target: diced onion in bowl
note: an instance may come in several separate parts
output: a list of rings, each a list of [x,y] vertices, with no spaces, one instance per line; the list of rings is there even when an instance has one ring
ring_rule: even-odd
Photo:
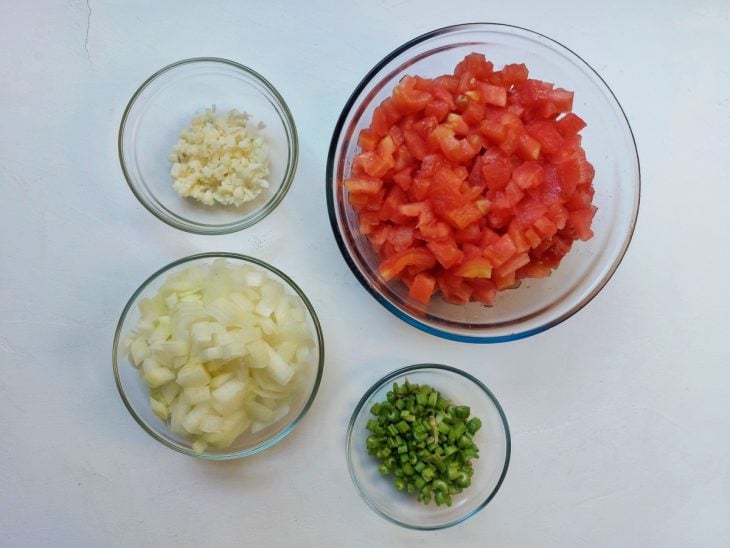
[[[253,434],[287,417],[311,373],[314,339],[301,298],[289,293],[282,283],[253,266],[234,266],[220,258],[206,266],[194,266],[170,275],[153,297],[142,300],[139,305],[140,319],[123,344],[128,357],[150,389],[151,410],[177,434],[192,438],[194,451],[203,452],[209,447],[222,449],[232,444],[237,437],[249,430]]]

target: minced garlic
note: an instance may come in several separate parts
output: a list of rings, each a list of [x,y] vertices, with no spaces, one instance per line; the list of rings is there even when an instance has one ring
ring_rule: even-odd
[[[175,190],[182,196],[191,197],[207,205],[221,204],[239,206],[256,198],[269,184],[268,150],[265,142],[258,132],[262,125],[255,127],[249,123],[250,118],[248,114],[233,110],[224,115],[216,115],[214,107],[194,119],[189,127],[183,130],[169,158],[172,163],[171,173]]]

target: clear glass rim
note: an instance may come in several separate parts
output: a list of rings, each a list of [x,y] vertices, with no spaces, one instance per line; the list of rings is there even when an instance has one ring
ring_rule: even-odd
[[[195,57],[181,60],[163,67],[146,79],[134,93],[127,104],[121,120],[118,135],[118,154],[122,171],[129,188],[140,203],[157,218],[170,226],[186,232],[207,235],[222,235],[239,231],[255,224],[272,212],[284,198],[292,184],[298,164],[299,148],[298,136],[295,123],[289,107],[282,96],[270,82],[255,70],[233,61],[216,57]],[[221,224],[211,224],[195,222],[175,214],[163,206],[156,208],[137,188],[137,184],[129,173],[125,160],[124,138],[128,118],[140,95],[162,75],[183,66],[201,63],[218,63],[226,65],[244,73],[259,83],[269,94],[284,125],[288,148],[287,163],[281,186],[261,208],[245,219]]]
[[[330,142],[326,170],[325,192],[331,228],[338,247],[346,263],[362,286],[387,310],[410,325],[429,334],[453,341],[483,344],[516,341],[545,331],[561,323],[585,307],[605,286],[617,270],[627,251],[635,230],[640,206],[641,184],[640,162],[634,134],[624,110],[609,85],[594,68],[575,52],[561,43],[545,35],[523,27],[500,23],[474,22],[443,27],[423,34],[405,43],[388,54],[369,71],[356,87],[348,99],[338,119]],[[520,36],[535,37],[546,40],[560,48],[596,77],[614,101],[630,135],[636,161],[637,177],[632,216],[628,232],[615,259],[604,276],[587,295],[557,317],[536,327],[505,335],[473,334],[442,329],[420,320],[382,294],[377,288],[377,281],[368,280],[352,258],[341,231],[336,200],[337,188],[335,158],[338,153],[338,144],[348,116],[364,90],[389,63],[413,47],[439,36],[470,30],[499,30],[513,32]],[[521,318],[506,325],[519,325]]]
[[[508,471],[511,454],[511,435],[507,419],[501,404],[485,384],[469,373],[448,365],[429,363],[421,363],[400,368],[382,377],[369,388],[357,404],[349,422],[346,435],[346,455],[349,474],[360,496],[376,513],[394,524],[410,529],[423,530],[435,530],[448,528],[464,522],[478,513],[494,498],[501,487]],[[367,402],[373,394],[397,378],[409,373],[426,371],[431,370],[444,371],[461,376],[480,388],[489,399],[498,411],[504,431],[506,444],[505,457],[500,476],[494,488],[482,503],[464,516],[447,523],[439,525],[416,525],[400,521],[383,511],[366,495],[361,487],[352,463],[351,452],[351,440],[355,423]]]
[[[160,268],[146,279],[135,291],[127,302],[118,321],[113,341],[112,352],[112,365],[117,389],[125,406],[132,417],[151,437],[171,449],[183,454],[205,460],[217,461],[239,459],[253,455],[271,447],[288,435],[308,412],[317,394],[323,374],[325,354],[324,340],[320,323],[312,304],[304,293],[292,279],[280,270],[259,259],[240,254],[224,252],[208,252],[189,256],[174,261]],[[312,390],[301,412],[284,428],[271,438],[249,449],[236,452],[216,454],[204,453],[200,454],[164,438],[138,414],[127,397],[119,372],[119,366],[117,362],[117,353],[123,326],[130,310],[147,286],[166,272],[180,265],[202,259],[209,258],[228,258],[256,265],[279,276],[293,289],[302,300],[312,319],[315,329],[319,354],[316,377]]]

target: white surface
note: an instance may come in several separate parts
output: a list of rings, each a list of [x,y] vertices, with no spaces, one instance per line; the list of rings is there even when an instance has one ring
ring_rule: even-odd
[[[174,2],[0,2],[0,105],[0,262],[0,546],[165,546],[169,545],[332,546],[730,546],[730,379],[727,209],[730,199],[727,165],[730,119],[730,9],[726,2],[607,2],[598,7],[585,2],[495,3],[465,0],[458,2],[345,2],[341,3],[231,2],[212,7]],[[547,333],[515,343],[484,347],[446,342],[412,329],[382,309],[358,284],[340,256],[329,228],[324,198],[325,159],[332,128],[349,93],[372,65],[399,44],[431,28],[471,20],[506,22],[544,32],[581,54],[612,86],[634,127],[642,162],[643,192],[637,233],[622,266],[604,291],[583,312]],[[318,310],[326,336],[326,372],[316,404],[294,434],[268,452],[240,462],[206,463],[179,455],[156,443],[133,422],[116,393],[111,370],[111,341],[118,316],[129,295],[148,274],[173,259],[206,250],[228,250],[256,255],[293,275]],[[220,55],[251,66],[268,77],[287,99],[298,124],[301,146],[300,167],[292,190],[279,208],[255,228],[227,237],[195,237],[164,226],[139,205],[123,181],[116,154],[117,127],[126,102],[139,83],[158,68],[182,57]],[[357,399],[374,380],[398,366],[430,360],[459,366],[481,378],[503,402],[513,433],[512,465],[501,491],[484,512],[460,526],[440,532],[414,532],[391,525],[374,514],[358,496],[348,476],[344,455],[344,429]]]

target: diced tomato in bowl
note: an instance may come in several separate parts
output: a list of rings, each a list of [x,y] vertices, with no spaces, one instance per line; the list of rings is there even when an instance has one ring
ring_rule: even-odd
[[[366,212],[361,211],[360,229],[380,255],[379,273],[385,281],[404,281],[412,298],[427,305],[436,293],[453,303],[474,301],[491,306],[498,291],[514,287],[527,277],[543,278],[556,268],[573,240],[588,240],[592,237],[591,223],[595,210],[590,201],[594,171],[580,146],[579,133],[587,124],[572,111],[573,93],[531,77],[527,66],[514,64],[494,73],[494,65],[482,56],[466,55],[451,74],[433,78],[404,76],[376,112],[371,125],[361,130],[358,139],[362,150],[353,161],[365,174],[343,180],[351,205],[357,209],[365,203]],[[405,191],[416,201],[400,204],[395,212],[392,202]],[[389,229],[387,238],[373,228],[375,215]],[[459,83],[451,90],[443,83],[448,77]],[[468,239],[458,237],[468,229],[474,234]],[[379,201],[382,188],[389,197]]]
[[[592,115],[593,107],[585,105],[593,86],[592,74],[576,76],[564,64],[583,62],[566,49],[550,61],[563,66],[559,72],[539,61],[544,52],[531,44],[551,41],[528,31],[479,23],[444,30],[465,39],[454,47],[443,47],[437,33],[424,39],[418,56],[396,51],[392,57],[403,64],[387,59],[363,83],[344,112],[333,139],[327,176],[334,188],[328,198],[335,235],[349,265],[368,290],[390,310],[417,326],[447,337],[456,329],[460,340],[486,341],[468,334],[480,330],[510,338],[509,325],[531,325],[550,308],[551,297],[578,299],[570,314],[595,295],[616,268],[599,267],[597,261],[620,261],[628,241],[606,247],[605,242],[618,237],[607,231],[617,214],[610,193],[617,193],[615,173],[598,166],[614,163],[593,146],[610,127],[602,125],[605,118]],[[502,37],[505,32],[524,40],[521,46],[532,52],[529,65],[503,55],[512,48]],[[629,201],[621,231],[632,230],[637,206]],[[594,183],[607,177],[610,188],[597,195]],[[430,58],[450,59],[452,71],[444,73],[449,63],[429,63]],[[619,155],[630,171],[633,158]],[[490,59],[491,44],[503,44],[494,50],[496,59]],[[600,95],[598,100],[612,99],[611,93]]]

